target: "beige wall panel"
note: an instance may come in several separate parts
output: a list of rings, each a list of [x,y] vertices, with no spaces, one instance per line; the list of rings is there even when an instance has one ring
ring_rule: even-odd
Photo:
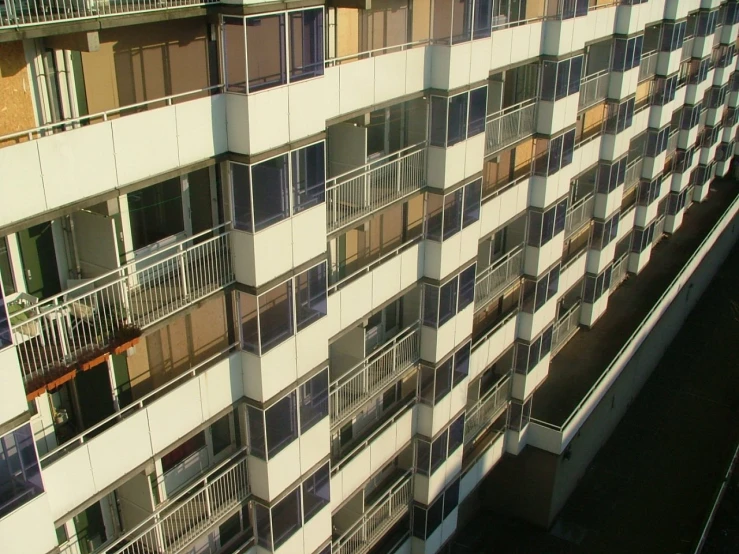
[[[21,42],[0,43],[0,135],[3,135],[34,128],[36,123],[31,95],[31,90],[23,47]]]

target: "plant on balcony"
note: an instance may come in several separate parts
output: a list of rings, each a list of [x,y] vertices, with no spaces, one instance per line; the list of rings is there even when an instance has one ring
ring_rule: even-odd
[[[42,394],[46,391],[46,377],[42,375],[38,375],[34,377],[25,381],[25,388],[27,395],[27,401],[31,401]]]
[[[51,391],[59,387],[76,376],[77,370],[73,367],[62,366],[61,365],[51,368],[46,385],[46,390]]]
[[[90,369],[105,361],[110,354],[106,349],[93,347],[84,351],[77,356],[77,365],[82,372]]]
[[[111,339],[109,345],[115,354],[120,354],[138,343],[142,334],[141,329],[133,325],[124,323],[117,330]]]

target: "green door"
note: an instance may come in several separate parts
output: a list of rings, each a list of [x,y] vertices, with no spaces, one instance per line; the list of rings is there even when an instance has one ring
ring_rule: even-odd
[[[61,292],[61,288],[56,261],[52,231],[51,222],[47,222],[24,230],[18,233],[19,243],[23,266],[27,292],[41,299],[49,297]]]
[[[89,428],[114,413],[114,405],[107,362],[104,361],[86,371],[78,372],[75,381],[81,413],[82,422],[85,428]]]

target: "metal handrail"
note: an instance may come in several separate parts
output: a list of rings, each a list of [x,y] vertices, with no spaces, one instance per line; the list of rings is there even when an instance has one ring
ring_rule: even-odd
[[[482,308],[498,294],[504,290],[515,278],[520,276],[523,268],[523,249],[524,245],[523,243],[514,247],[502,257],[476,275],[475,282],[475,293],[474,303],[476,312]]]
[[[552,357],[556,355],[572,336],[576,333],[579,328],[579,324],[582,305],[579,300],[564,313],[555,323],[553,327],[551,352]]]
[[[518,306],[507,315],[492,328],[474,342],[472,346],[472,350],[473,352],[484,343],[488,340],[504,326],[513,319],[517,317],[519,311]]]
[[[631,187],[638,183],[641,177],[642,170],[644,161],[642,156],[636,160],[626,167],[624,181],[624,195],[629,191]]]
[[[412,483],[413,471],[409,470],[395,482],[388,489],[369,509],[365,510],[360,519],[332,543],[332,554],[362,554],[370,550],[373,545],[385,534],[386,530],[402,517],[408,510],[413,497],[412,490]]]
[[[218,3],[214,0],[117,0],[113,2],[109,0],[56,0],[52,3],[46,3],[40,0],[6,0],[0,13],[0,28],[23,27],[33,25],[48,24],[63,21],[74,21],[94,19],[119,15],[125,15],[144,12],[165,11],[182,8],[202,6]]]
[[[565,239],[573,234],[592,218],[593,214],[595,198],[592,192],[574,203],[566,213],[565,222]]]
[[[648,78],[653,77],[656,73],[659,52],[654,51],[647,54],[643,54],[640,61],[638,76],[638,82],[641,82]]]
[[[612,263],[611,277],[610,292],[613,292],[625,279],[628,273],[628,261],[629,253],[625,252],[616,260]]]
[[[505,108],[486,117],[485,134],[485,157],[499,150],[506,147],[523,138],[535,132],[537,98],[531,98]]]
[[[339,424],[346,416],[384,388],[401,374],[420,360],[420,324],[416,322],[399,333],[389,341],[363,359],[349,370],[330,383],[329,390],[330,413],[332,426]]]
[[[76,129],[82,126],[95,123],[95,120],[100,119],[104,122],[109,120],[113,116],[120,115],[124,112],[141,108],[164,102],[166,106],[171,106],[175,100],[202,93],[223,90],[223,85],[215,85],[195,90],[166,96],[120,107],[92,114],[81,116],[43,125],[30,129],[0,136],[0,143],[24,137],[31,140],[52,134],[56,131],[64,131]]]
[[[610,363],[586,393],[564,422],[559,425],[533,418],[529,420],[543,427],[562,433],[582,409],[608,375],[621,360],[622,356],[629,350],[635,351],[644,341],[647,323],[659,312],[663,313],[667,306],[660,306],[675,291],[673,291],[684,277],[688,267],[692,265],[699,257],[705,257],[705,253],[701,253],[702,249],[708,244],[712,236],[720,227],[728,225],[727,215],[739,207],[739,198],[736,198],[718,219],[716,223],[704,238],[691,256],[668,286],[664,289],[663,293],[614,357]],[[638,343],[633,348],[634,343]]]
[[[426,142],[421,142],[355,168],[329,179],[326,185],[327,224],[329,232],[334,232],[352,223],[358,219],[369,215],[421,189],[426,183]]]
[[[581,82],[579,91],[578,110],[582,110],[590,107],[607,98],[610,70],[603,70],[585,77]]]
[[[68,366],[82,354],[108,348],[111,340],[122,327],[131,326],[143,330],[179,310],[217,291],[235,281],[231,260],[228,234],[216,232],[226,229],[226,223],[183,240],[159,251],[140,258],[96,278],[13,313],[10,318],[13,340],[17,346],[25,381],[49,378],[51,368]],[[216,235],[206,240],[195,242],[210,234]]]
[[[480,431],[494,421],[496,417],[505,407],[510,399],[511,387],[511,380],[510,375],[506,375],[505,377],[496,383],[490,391],[489,391],[471,407],[467,409],[464,424],[464,444],[466,445],[473,441],[478,436]]]
[[[139,398],[133,403],[121,409],[58,446],[54,449],[39,457],[39,462],[43,468],[97,436],[111,425],[124,419],[144,408],[170,391],[179,386],[182,382],[195,376],[214,362],[237,347],[239,343],[233,343],[165,383]]]
[[[335,65],[341,65],[341,62],[351,61],[355,61],[374,57],[388,53],[393,53],[387,51],[396,50],[398,51],[407,50],[418,46],[430,44],[430,39],[422,39],[424,40],[413,41],[391,46],[386,46],[370,50],[366,50],[361,52],[325,59],[325,67],[331,67]]]

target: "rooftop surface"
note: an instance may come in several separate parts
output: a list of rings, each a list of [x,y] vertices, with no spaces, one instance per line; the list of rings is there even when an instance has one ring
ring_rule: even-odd
[[[452,554],[624,554],[689,554],[698,539],[718,488],[739,440],[739,295],[739,244],[732,251],[650,378],[604,446],[596,456],[564,508],[549,531],[497,514],[481,511],[474,521],[458,532]],[[739,522],[718,518],[716,531],[721,535],[727,527],[736,533]],[[717,550],[705,549],[705,553],[737,552],[721,544]],[[641,278],[627,284],[632,288]],[[697,209],[690,219],[697,219]]]
[[[716,179],[707,199],[702,204],[695,204],[686,212],[683,223],[676,234],[662,239],[652,251],[650,261],[637,277],[631,276],[609,297],[607,310],[590,330],[583,328],[562,348],[552,360],[547,378],[534,395],[532,410],[532,418],[560,426],[564,423],[613,359],[695,251],[739,191],[733,181]]]

